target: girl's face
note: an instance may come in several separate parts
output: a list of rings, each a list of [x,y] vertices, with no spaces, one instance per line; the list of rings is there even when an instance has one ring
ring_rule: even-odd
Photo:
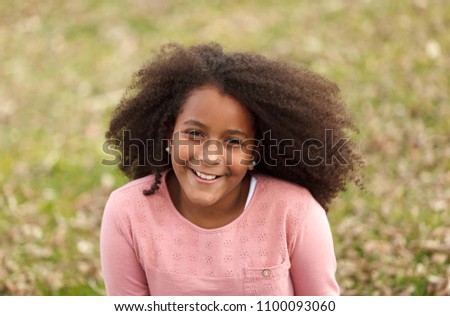
[[[232,97],[222,94],[215,86],[205,86],[193,91],[183,105],[175,123],[173,136],[171,141],[170,150],[173,170],[180,185],[180,194],[192,204],[203,207],[213,205],[217,203],[226,203],[235,200],[241,191],[241,183],[248,170],[252,170],[251,162],[254,133],[251,114],[241,103]]]

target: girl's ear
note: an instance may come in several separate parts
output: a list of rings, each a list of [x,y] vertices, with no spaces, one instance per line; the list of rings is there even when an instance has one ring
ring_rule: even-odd
[[[165,146],[167,148],[169,148],[169,154],[172,150],[172,144],[173,138],[173,134],[172,134],[168,132],[166,133]]]
[[[257,163],[261,161],[261,148],[258,143],[253,147],[252,152],[253,159],[250,161],[250,165],[248,166],[248,170],[253,172],[255,165],[256,167]]]

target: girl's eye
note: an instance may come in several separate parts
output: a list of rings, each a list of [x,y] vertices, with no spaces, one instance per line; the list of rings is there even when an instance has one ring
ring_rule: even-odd
[[[199,137],[203,135],[202,134],[200,131],[194,130],[188,130],[190,131],[186,131],[186,134],[189,136],[195,137]]]
[[[242,145],[243,142],[239,139],[230,139],[226,141],[227,145],[231,146],[235,147],[233,146],[238,146]]]

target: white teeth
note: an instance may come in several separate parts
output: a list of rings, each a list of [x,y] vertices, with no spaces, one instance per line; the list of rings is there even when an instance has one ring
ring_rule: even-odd
[[[197,175],[199,177],[206,180],[213,180],[217,178],[218,177],[214,175],[210,175],[204,174],[195,170],[194,171]]]

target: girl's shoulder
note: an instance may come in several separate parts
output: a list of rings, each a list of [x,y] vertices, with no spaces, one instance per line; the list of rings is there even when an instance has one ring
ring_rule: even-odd
[[[325,210],[318,203],[308,189],[302,186],[285,180],[270,176],[256,173],[255,177],[257,181],[254,198],[253,208],[257,210],[254,214],[258,217],[263,213],[268,222],[277,223],[281,222],[286,229],[290,236],[294,235],[311,214],[316,213],[321,213],[325,214]]]
[[[112,216],[121,228],[123,232],[129,232],[133,223],[140,222],[140,219],[146,217],[142,215],[145,212],[161,199],[161,189],[157,191],[153,195],[149,196],[144,195],[143,191],[150,189],[155,179],[154,175],[149,175],[129,182],[111,192],[105,207],[104,216]]]
[[[300,185],[278,178],[264,174],[255,174],[254,176],[260,185],[260,190],[264,192],[269,194],[273,198],[286,198],[288,197],[304,199],[308,199],[312,198],[310,191],[306,188]]]
[[[149,189],[154,182],[154,175],[150,175],[131,181],[112,191],[110,197],[120,200],[125,198],[131,200],[136,197],[141,197],[143,194],[143,190]]]
[[[275,208],[277,213],[285,212],[288,217],[293,216],[297,218],[303,218],[310,208],[316,206],[322,210],[323,209],[317,202],[308,189],[302,186],[285,180],[270,176],[261,174],[256,174],[255,177],[257,181],[256,198],[258,201],[258,205],[265,209]]]

